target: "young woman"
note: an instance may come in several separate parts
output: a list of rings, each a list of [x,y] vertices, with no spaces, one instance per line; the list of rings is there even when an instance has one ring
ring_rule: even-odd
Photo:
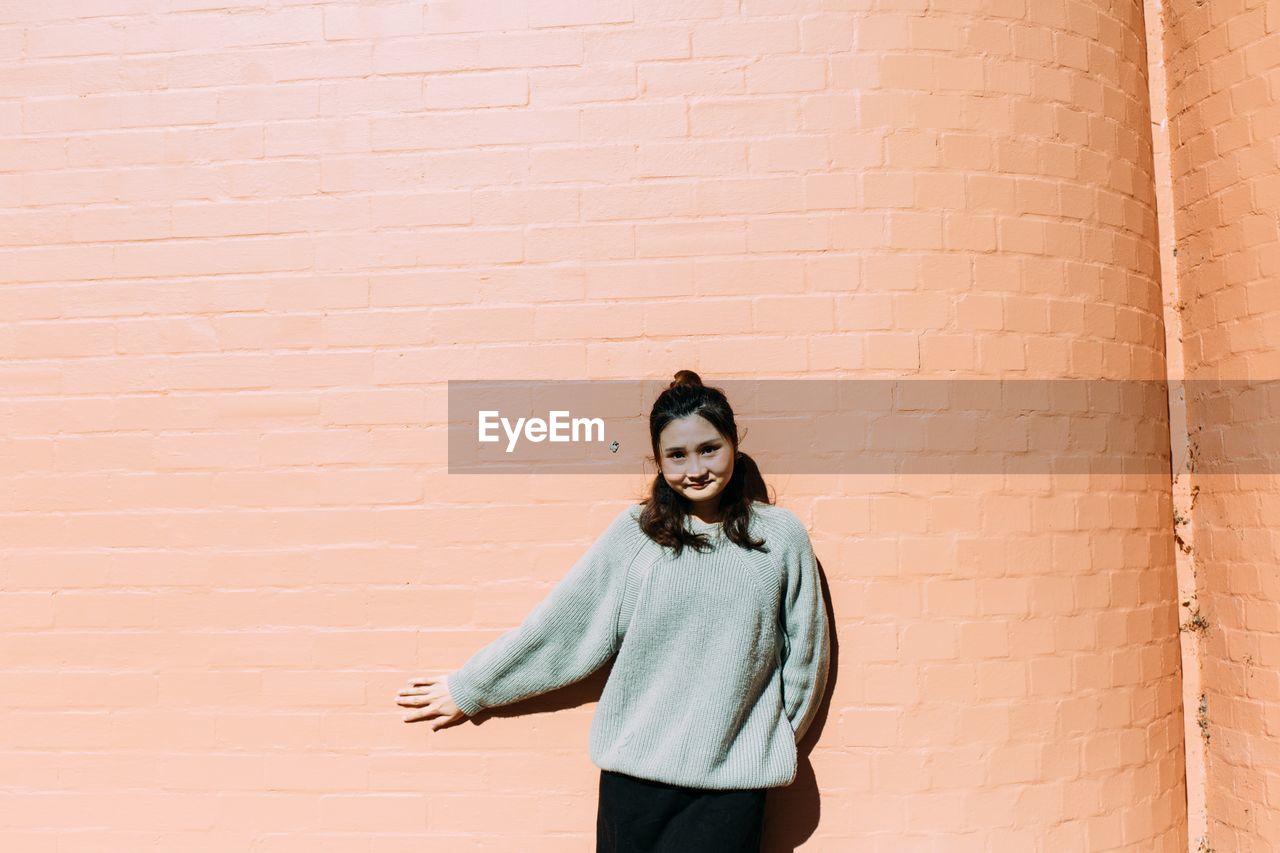
[[[466,717],[575,682],[615,660],[592,721],[588,745],[593,762],[601,769],[597,826],[598,853],[755,853],[760,849],[766,789],[792,784],[797,771],[797,744],[810,725],[827,682],[829,641],[825,607],[813,551],[805,526],[792,512],[769,503],[750,460],[738,451],[738,431],[730,405],[721,390],[704,386],[697,374],[683,369],[655,402],[650,414],[651,447],[660,469],[646,501],[623,510],[572,569],[520,625],[497,638],[448,675],[414,680],[399,695],[399,705],[419,710],[404,721],[434,719],[433,731]]]

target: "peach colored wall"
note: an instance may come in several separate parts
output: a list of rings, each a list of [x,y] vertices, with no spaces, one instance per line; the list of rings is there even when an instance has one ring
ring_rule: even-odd
[[[0,193],[3,209],[4,514],[3,832],[21,851],[590,850],[597,776],[585,753],[593,683],[440,733],[402,724],[393,696],[409,676],[446,671],[523,616],[642,482],[639,478],[448,476],[444,468],[445,380],[469,378],[655,378],[689,366],[705,376],[1147,378],[1165,375],[1142,8],[995,0],[933,4],[768,0],[322,4],[104,0],[87,5],[9,4],[0,9]],[[1176,586],[1167,477],[1014,475],[771,476],[780,500],[810,524],[837,615],[838,668],[797,785],[770,796],[769,850],[1185,850],[1186,826]]]
[[[1188,395],[1188,416],[1197,504],[1191,516],[1194,566],[1200,617],[1196,641],[1203,664],[1199,733],[1207,758],[1206,849],[1251,852],[1277,849],[1280,844],[1280,688],[1275,669],[1280,662],[1280,587],[1275,580],[1278,479],[1263,465],[1233,476],[1214,472],[1221,464],[1261,453],[1274,455],[1276,427],[1273,411],[1252,403],[1243,383],[1252,382],[1265,394],[1280,374],[1280,353],[1274,343],[1280,327],[1280,225],[1280,182],[1275,155],[1280,103],[1274,80],[1280,63],[1280,18],[1276,4],[1196,3],[1168,0],[1164,46],[1169,72],[1169,121],[1174,221],[1186,372],[1188,379],[1231,381],[1231,406],[1223,407],[1223,395]]]

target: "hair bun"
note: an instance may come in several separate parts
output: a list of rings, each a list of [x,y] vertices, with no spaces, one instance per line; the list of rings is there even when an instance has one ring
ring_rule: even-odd
[[[672,389],[680,387],[691,387],[698,388],[703,387],[702,380],[696,372],[682,369],[677,372],[669,386]]]

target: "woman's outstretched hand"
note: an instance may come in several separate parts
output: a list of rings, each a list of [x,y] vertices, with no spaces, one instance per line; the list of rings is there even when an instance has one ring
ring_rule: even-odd
[[[412,679],[408,687],[399,691],[397,704],[407,708],[422,709],[404,717],[403,722],[413,722],[425,719],[438,718],[435,722],[430,727],[434,731],[467,718],[465,714],[459,710],[449,691],[446,676],[441,676]]]

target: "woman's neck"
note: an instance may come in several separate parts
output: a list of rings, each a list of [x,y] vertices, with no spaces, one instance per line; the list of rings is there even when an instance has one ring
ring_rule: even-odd
[[[689,514],[704,523],[709,524],[718,523],[723,519],[717,502],[717,506],[704,508],[695,506],[689,510]]]

